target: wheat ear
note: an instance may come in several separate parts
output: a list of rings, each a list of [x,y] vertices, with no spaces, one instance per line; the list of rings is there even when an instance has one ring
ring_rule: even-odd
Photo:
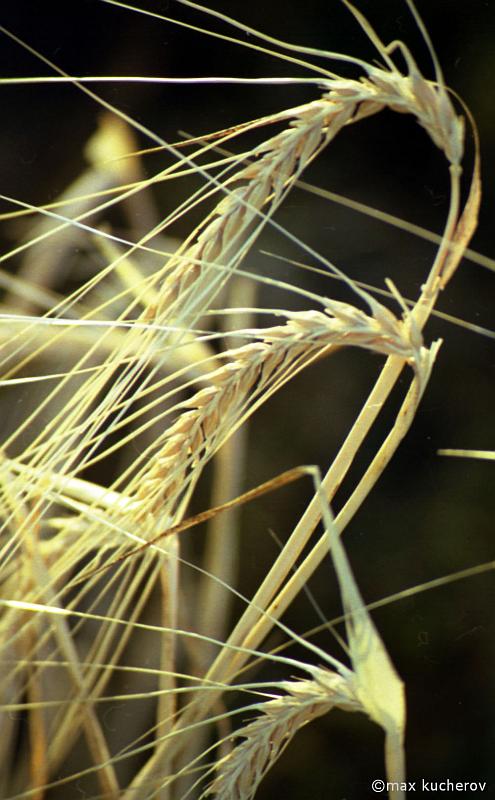
[[[275,384],[280,386],[281,372],[291,374],[331,347],[356,346],[382,353],[398,355],[419,369],[421,364],[421,340],[409,319],[399,320],[383,306],[373,300],[374,317],[350,305],[327,300],[325,311],[278,313],[289,319],[285,324],[265,329],[252,329],[244,332],[258,341],[223,353],[228,363],[208,375],[212,385],[200,390],[181,405],[185,410],[165,433],[159,452],[144,474],[135,479],[137,505],[130,503],[129,514],[143,526],[144,515],[148,515],[155,529],[158,520],[173,519],[178,499],[192,478],[228,437],[260,396],[265,396]],[[133,495],[133,484],[125,492],[130,499]]]
[[[245,740],[238,744],[222,759],[216,763],[217,776],[203,796],[215,795],[218,800],[252,800],[261,781],[288,745],[298,730],[312,720],[329,712],[335,707],[347,711],[363,711],[362,707],[355,695],[351,682],[340,675],[327,669],[313,668],[312,672],[314,676],[312,680],[286,681],[279,685],[286,694],[258,705],[259,716],[236,731],[233,738]]]

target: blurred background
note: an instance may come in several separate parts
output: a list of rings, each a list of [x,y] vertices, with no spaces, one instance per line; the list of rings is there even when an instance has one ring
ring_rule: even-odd
[[[346,531],[344,541],[364,598],[371,602],[413,586],[493,560],[493,467],[490,462],[439,457],[439,447],[493,449],[494,339],[435,318],[425,332],[426,341],[445,340],[415,423],[382,479]],[[389,604],[373,616],[408,691],[407,755],[410,778],[495,781],[492,755],[495,747],[493,662],[495,585],[492,571]],[[0,24],[72,75],[242,76],[307,76],[304,70],[264,54],[93,0],[65,3],[5,0],[0,11]],[[343,132],[303,177],[306,181],[441,233],[448,206],[448,175],[444,160],[414,119],[385,111]],[[329,466],[378,374],[383,359],[364,352],[342,351],[307,370],[263,406],[250,422],[246,489],[298,464]],[[85,168],[83,150],[102,113],[96,103],[69,85],[3,86],[1,90],[0,193],[37,205],[55,200]],[[404,297],[416,297],[434,255],[434,246],[393,227],[296,189],[276,216],[277,222],[353,277],[382,288],[386,277],[392,278]],[[475,118],[480,133],[484,198],[473,249],[492,257],[495,159],[495,112],[493,104],[495,5],[484,0],[417,2],[450,87],[462,97]],[[383,775],[381,732],[362,719],[337,712],[312,723],[300,733],[258,791],[259,800],[275,797],[354,800],[371,796],[370,781]],[[96,92],[168,141],[178,141],[181,130],[196,136],[306,102],[317,96],[318,88],[295,86],[165,86],[121,83],[97,85]],[[251,2],[213,0],[209,6],[281,40],[374,59],[377,55],[349,12],[335,0]],[[301,483],[260,499],[242,510],[240,590],[250,596],[278,552],[272,533],[284,541],[310,499],[312,486]],[[343,297],[341,288],[326,277],[301,270],[267,253],[319,266],[281,232],[267,228],[243,264],[246,270],[275,277],[331,297]],[[492,274],[465,259],[438,306],[441,311],[487,329],[493,328]],[[426,77],[434,77],[427,49],[403,1],[376,0],[358,4],[384,41],[404,39]],[[410,377],[405,373],[377,430],[372,433],[335,501],[337,511],[391,424]],[[49,67],[3,34],[0,46],[1,76],[53,75]],[[317,571],[309,587],[328,620],[342,611],[329,560]],[[227,35],[230,29],[220,21],[175,4],[139,1],[141,7]],[[199,185],[194,177],[155,189],[152,200],[153,213],[164,216]],[[286,620],[299,634],[321,622],[304,594],[288,612]],[[261,289],[259,306],[301,308],[308,304],[284,291]],[[58,291],[77,286],[87,254],[76,244]],[[2,253],[27,234],[26,223],[1,223]],[[209,479],[207,475],[194,502],[194,511],[209,505]],[[141,161],[147,175],[162,168],[159,152]],[[202,216],[179,222],[172,234],[182,239]],[[314,640],[339,656],[334,640],[325,632]],[[16,273],[22,260],[10,258],[2,267]],[[472,164],[473,138],[467,131],[467,165]],[[239,30],[233,34],[248,44],[256,40]],[[144,136],[137,136],[140,148],[153,144]],[[339,72],[337,62],[317,62]],[[355,71],[342,64],[343,75],[356,76]]]

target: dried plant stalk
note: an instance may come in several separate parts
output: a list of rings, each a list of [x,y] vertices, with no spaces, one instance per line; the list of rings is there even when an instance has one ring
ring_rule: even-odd
[[[177,799],[186,778],[185,797],[212,771],[202,762],[208,753],[207,724],[226,720],[228,713],[215,714],[222,697],[275,626],[303,644],[279,619],[330,549],[336,571],[345,614],[351,670],[307,641],[309,679],[276,683],[283,695],[248,707],[260,715],[223,740],[243,740],[215,764],[216,776],[203,795],[248,800],[299,728],[334,708],[363,711],[386,732],[386,777],[401,784],[405,778],[403,743],[405,720],[404,688],[361,597],[339,537],[377,481],[411,425],[430,375],[440,342],[425,347],[422,332],[438,296],[453,275],[475,227],[480,199],[478,151],[468,201],[461,209],[460,184],[465,122],[455,111],[435,57],[435,81],[425,80],[405,44],[384,45],[358,10],[343,0],[380,54],[383,67],[335,54],[363,71],[354,81],[315,67],[320,96],[308,103],[205,137],[192,157],[167,144],[178,163],[148,180],[140,169],[108,168],[114,185],[119,174],[133,185],[113,188],[136,211],[135,195],[182,170],[204,177],[207,185],[160,224],[148,212],[149,230],[129,248],[121,237],[98,247],[111,262],[65,300],[29,291],[24,308],[31,311],[35,297],[52,308],[43,318],[16,315],[16,333],[2,341],[4,389],[37,379],[22,373],[49,357],[56,358],[77,339],[78,325],[88,324],[88,334],[58,374],[36,408],[29,408],[5,442],[0,461],[3,618],[1,625],[5,657],[19,662],[1,673],[0,695],[7,706],[26,710],[31,738],[30,753],[14,781],[0,779],[1,792],[41,799],[82,732],[102,797]],[[432,267],[410,312],[390,280],[387,288],[404,313],[400,319],[332,265],[326,264],[368,308],[300,291],[321,310],[271,310],[282,322],[268,327],[237,328],[232,334],[243,343],[211,349],[208,332],[196,332],[265,226],[281,227],[273,216],[304,170],[344,128],[386,108],[413,115],[449,163],[451,196],[447,221]],[[253,412],[278,389],[318,359],[348,345],[387,356],[382,373],[322,483],[315,468],[303,468],[315,481],[315,496],[251,600],[224,641],[180,627],[184,564],[191,567],[179,548],[180,523],[204,467]],[[99,704],[120,696],[109,688],[126,649],[147,626],[139,621],[153,595],[159,595],[159,626],[148,626],[161,636],[153,728],[142,765],[120,782],[117,766],[128,754],[141,752],[140,739],[115,749],[98,713]],[[393,425],[334,520],[329,506],[405,366],[412,367],[412,381]],[[200,199],[221,195],[212,212],[153,273],[141,273],[139,256],[176,218],[192,211]],[[284,128],[244,154],[214,164],[229,167],[217,177],[196,160],[235,137],[276,123]],[[74,230],[112,239],[112,234],[86,222],[112,206],[106,201],[93,208],[91,195],[74,199]],[[113,470],[104,487],[86,479],[85,469],[107,464],[147,436],[143,446]],[[130,119],[87,88],[85,79],[74,79],[57,69],[59,80],[68,80],[118,117],[122,136]],[[52,711],[53,675],[62,677],[66,699]],[[199,663],[195,647],[203,646],[211,662],[200,676],[192,674]],[[322,517],[326,533],[309,549],[310,538]],[[337,673],[310,664],[315,655],[336,668]],[[69,222],[59,213],[57,226],[67,241]],[[40,211],[51,217],[59,206],[72,213],[62,196],[59,204]],[[399,49],[407,70],[399,71],[391,56]],[[30,242],[50,240],[43,225]],[[205,578],[223,590],[222,575],[209,576]],[[125,284],[113,294],[112,274]],[[13,752],[11,742],[0,745],[6,758]],[[101,570],[116,567],[106,585]],[[18,729],[7,721],[6,731],[14,738]],[[184,691],[194,691],[188,702],[180,700]],[[214,630],[226,631],[226,616]],[[178,2],[202,10],[190,0]],[[181,673],[183,659],[191,674]],[[273,657],[278,665],[293,662]]]

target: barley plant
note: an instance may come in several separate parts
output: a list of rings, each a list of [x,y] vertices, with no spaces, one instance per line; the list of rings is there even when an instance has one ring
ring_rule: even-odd
[[[475,118],[487,119],[478,84],[463,77],[472,57],[482,83],[484,32],[491,10],[476,2],[469,20],[443,2],[357,3],[342,0],[275,3],[92,0],[59,6],[8,0],[2,5],[2,225],[0,345],[2,414],[0,580],[0,797],[39,800],[90,798],[141,800],[371,797],[373,778],[390,782],[382,796],[405,797],[409,780],[488,781],[491,547],[487,534],[490,449],[485,423],[490,419],[488,282],[494,262],[469,247],[481,211],[480,144]]]

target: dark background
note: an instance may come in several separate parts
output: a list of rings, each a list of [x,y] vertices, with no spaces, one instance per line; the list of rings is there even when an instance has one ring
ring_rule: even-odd
[[[493,559],[493,467],[489,462],[445,459],[436,455],[439,447],[493,448],[493,340],[435,319],[426,330],[427,343],[440,336],[445,340],[414,426],[382,479],[346,532],[345,541],[362,594],[369,602],[407,588]],[[407,688],[409,720],[407,738],[408,768],[411,779],[495,780],[492,760],[495,744],[493,691],[494,589],[492,572],[391,604],[373,616]],[[71,74],[216,75],[307,75],[302,70],[261,54],[90,0],[62,4],[3,0],[0,22]],[[387,112],[345,131],[306,174],[304,179],[440,232],[447,212],[447,171],[441,156],[413,119]],[[359,409],[382,363],[367,352],[343,352],[313,367],[275,397],[252,419],[247,487],[298,464],[315,463],[326,469]],[[1,87],[0,192],[35,204],[54,199],[82,170],[81,148],[95,128],[99,108],[70,86]],[[472,247],[493,256],[494,137],[495,4],[481,0],[442,2],[418,2],[449,84],[463,97],[477,121],[481,138],[484,196],[479,228]],[[384,277],[392,277],[404,296],[415,296],[434,256],[432,246],[389,227],[295,190],[276,219],[354,277],[382,287]],[[306,727],[262,786],[257,797],[357,799],[371,796],[370,780],[383,774],[380,731],[361,720],[337,712]],[[180,129],[196,135],[313,99],[316,89],[296,87],[174,87],[106,85],[97,88],[101,95],[168,140],[176,140]],[[375,53],[353,19],[338,3],[325,0],[215,3],[211,6],[281,39],[373,59]],[[258,501],[243,513],[242,591],[250,593],[277,552],[268,530],[284,539],[308,502],[311,487],[302,485]],[[492,274],[465,259],[439,305],[442,310],[488,328],[492,327]],[[399,36],[408,43],[425,75],[432,76],[428,53],[403,2],[376,0],[359,4],[386,43]],[[305,255],[276,232],[267,231],[244,266],[330,295],[333,284],[294,271],[291,267],[258,254],[258,246],[304,261]],[[49,69],[4,36],[0,41],[1,75],[51,74]],[[329,562],[320,569],[309,586],[329,619],[341,612]],[[141,3],[144,7],[225,33],[227,26],[173,3]],[[286,618],[299,633],[319,622],[306,599],[301,598]],[[175,190],[157,192],[156,201],[164,213],[197,184],[192,180]],[[380,441],[380,431],[371,435],[348,487]],[[260,305],[296,303],[282,294],[261,295]],[[4,249],[10,246],[19,229],[4,226]],[[337,653],[328,634],[316,641]],[[390,402],[389,425],[400,394]],[[467,136],[468,164],[472,156],[472,136]],[[150,171],[161,162],[148,162]]]

